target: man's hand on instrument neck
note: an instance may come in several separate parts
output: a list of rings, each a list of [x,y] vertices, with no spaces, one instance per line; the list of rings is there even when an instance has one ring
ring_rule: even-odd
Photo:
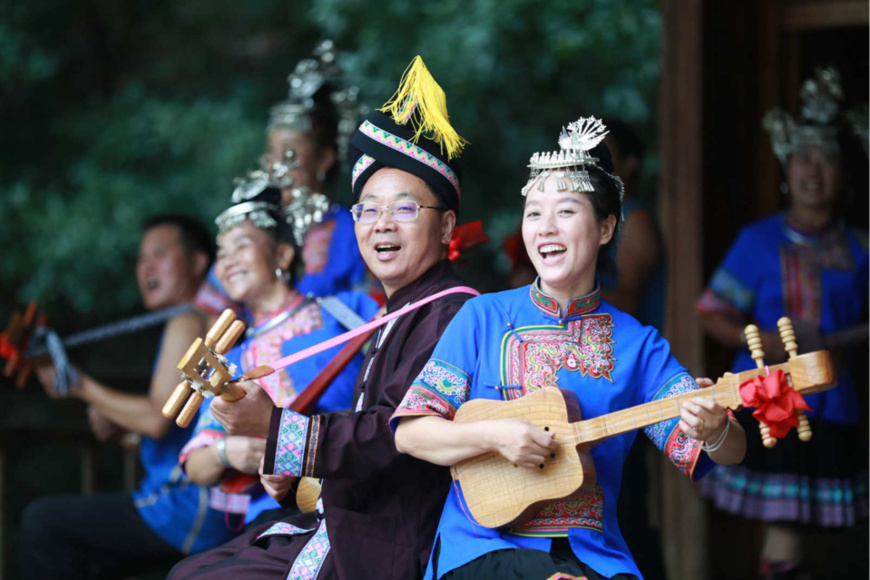
[[[124,435],[126,431],[103,415],[94,405],[89,405],[88,410],[88,418],[91,429],[95,437],[99,441],[104,442],[112,439],[119,438]]]
[[[50,362],[36,366],[35,373],[39,381],[42,385],[47,395],[53,399],[59,399],[67,397],[75,397],[80,398],[82,387],[82,374],[77,370],[79,378],[77,383],[68,385],[68,390],[66,395],[58,393],[55,387],[56,384],[57,374],[55,366]]]
[[[268,394],[256,383],[252,381],[242,381],[237,384],[246,392],[246,397],[234,402],[228,402],[218,397],[213,400],[210,407],[212,413],[216,420],[222,424],[229,434],[262,437],[268,437],[272,410],[274,405]]]

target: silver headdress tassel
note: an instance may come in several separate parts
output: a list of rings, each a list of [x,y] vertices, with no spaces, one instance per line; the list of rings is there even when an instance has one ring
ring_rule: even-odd
[[[324,194],[313,192],[306,185],[290,189],[291,200],[283,209],[286,221],[291,226],[297,246],[301,248],[304,244],[304,238],[313,225],[321,223],[332,206],[331,202]]]
[[[783,165],[787,165],[789,154],[811,146],[829,154],[839,153],[838,130],[838,123],[840,116],[840,103],[844,99],[838,71],[832,68],[816,68],[815,78],[807,79],[800,88],[801,112],[799,118],[795,119],[780,108],[774,108],[766,113],[762,121],[763,128],[770,134],[773,152]],[[866,153],[867,128],[859,110],[847,112],[844,117],[851,124],[853,133],[860,139]]]
[[[598,159],[588,153],[601,142],[608,132],[602,121],[593,117],[583,117],[563,128],[558,141],[561,151],[535,153],[531,158],[529,165],[531,172],[528,182],[522,189],[522,196],[526,195],[536,184],[539,190],[543,192],[545,180],[551,175],[555,176],[557,191],[593,192],[594,188],[589,177],[587,166],[597,166]],[[624,195],[624,185],[620,179],[605,172],[618,186],[621,202]]]
[[[295,242],[299,248],[303,246],[305,236],[312,226],[323,221],[332,204],[324,194],[313,192],[306,186],[292,187],[292,177],[288,183],[285,174],[289,169],[285,166],[276,162],[271,173],[262,169],[251,171],[244,177],[234,179],[235,187],[231,197],[232,206],[219,215],[216,220],[219,230],[219,236],[242,223],[246,219],[251,219],[255,226],[262,229],[268,229],[277,225],[273,218],[265,210],[269,209],[282,216],[292,230]],[[282,207],[261,201],[252,201],[269,187],[275,187],[284,191],[284,199],[288,196],[289,189],[290,202]],[[292,162],[296,155],[290,150],[287,157]]]
[[[280,126],[306,133],[312,130],[310,113],[323,111],[330,114],[333,110],[324,110],[328,105],[322,100],[316,101],[315,96],[326,84],[330,90],[329,102],[337,117],[337,140],[339,159],[344,159],[350,137],[356,128],[358,117],[365,112],[358,101],[358,87],[354,86],[341,87],[343,72],[338,63],[339,53],[331,40],[324,40],[314,49],[312,58],[302,60],[296,66],[294,72],[288,76],[289,90],[288,99],[271,108],[267,133]]]

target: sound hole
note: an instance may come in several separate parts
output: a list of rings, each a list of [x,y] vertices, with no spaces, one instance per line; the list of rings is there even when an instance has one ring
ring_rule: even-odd
[[[545,426],[544,429],[545,431],[549,431],[549,427],[547,426]]]
[[[543,463],[539,465],[540,470],[541,469],[544,469],[544,465]]]

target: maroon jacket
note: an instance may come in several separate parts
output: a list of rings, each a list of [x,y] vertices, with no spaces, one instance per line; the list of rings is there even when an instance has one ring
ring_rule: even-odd
[[[302,464],[302,474],[324,478],[322,489],[323,515],[302,514],[284,519],[284,529],[311,531],[291,534],[276,533],[257,540],[267,524],[222,547],[179,564],[170,577],[249,578],[286,578],[301,553],[306,560],[318,554],[316,532],[325,520],[329,549],[313,566],[320,566],[318,577],[352,580],[368,578],[407,580],[423,577],[450,482],[449,470],[397,452],[388,422],[413,381],[424,367],[444,329],[470,295],[458,292],[433,302],[380,328],[374,335],[355,388],[355,403],[362,397],[361,410],[348,415],[339,413],[311,417],[302,448],[292,453]],[[386,300],[389,313],[442,290],[463,285],[446,259]],[[278,451],[284,409],[274,410],[264,465],[274,467],[284,451]]]

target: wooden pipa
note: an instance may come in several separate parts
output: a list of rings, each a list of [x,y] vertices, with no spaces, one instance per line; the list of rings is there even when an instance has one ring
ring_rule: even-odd
[[[737,409],[744,405],[738,389],[744,381],[766,373],[766,369],[754,369],[735,374],[727,373],[712,387],[649,403],[586,420],[581,420],[578,401],[574,392],[553,388],[543,388],[514,401],[473,400],[459,406],[454,421],[465,422],[510,418],[522,418],[554,434],[560,445],[558,451],[537,469],[518,468],[498,453],[492,452],[462,461],[451,468],[452,477],[461,483],[463,494],[472,517],[482,526],[492,528],[508,528],[516,526],[534,515],[547,503],[589,490],[596,481],[595,467],[588,452],[591,447],[607,438],[680,416],[681,404],[697,396],[711,397],[724,408]],[[795,390],[803,394],[821,392],[837,385],[834,369],[829,351],[819,351],[791,357],[786,363],[769,367],[770,373],[780,369],[785,372]]]

